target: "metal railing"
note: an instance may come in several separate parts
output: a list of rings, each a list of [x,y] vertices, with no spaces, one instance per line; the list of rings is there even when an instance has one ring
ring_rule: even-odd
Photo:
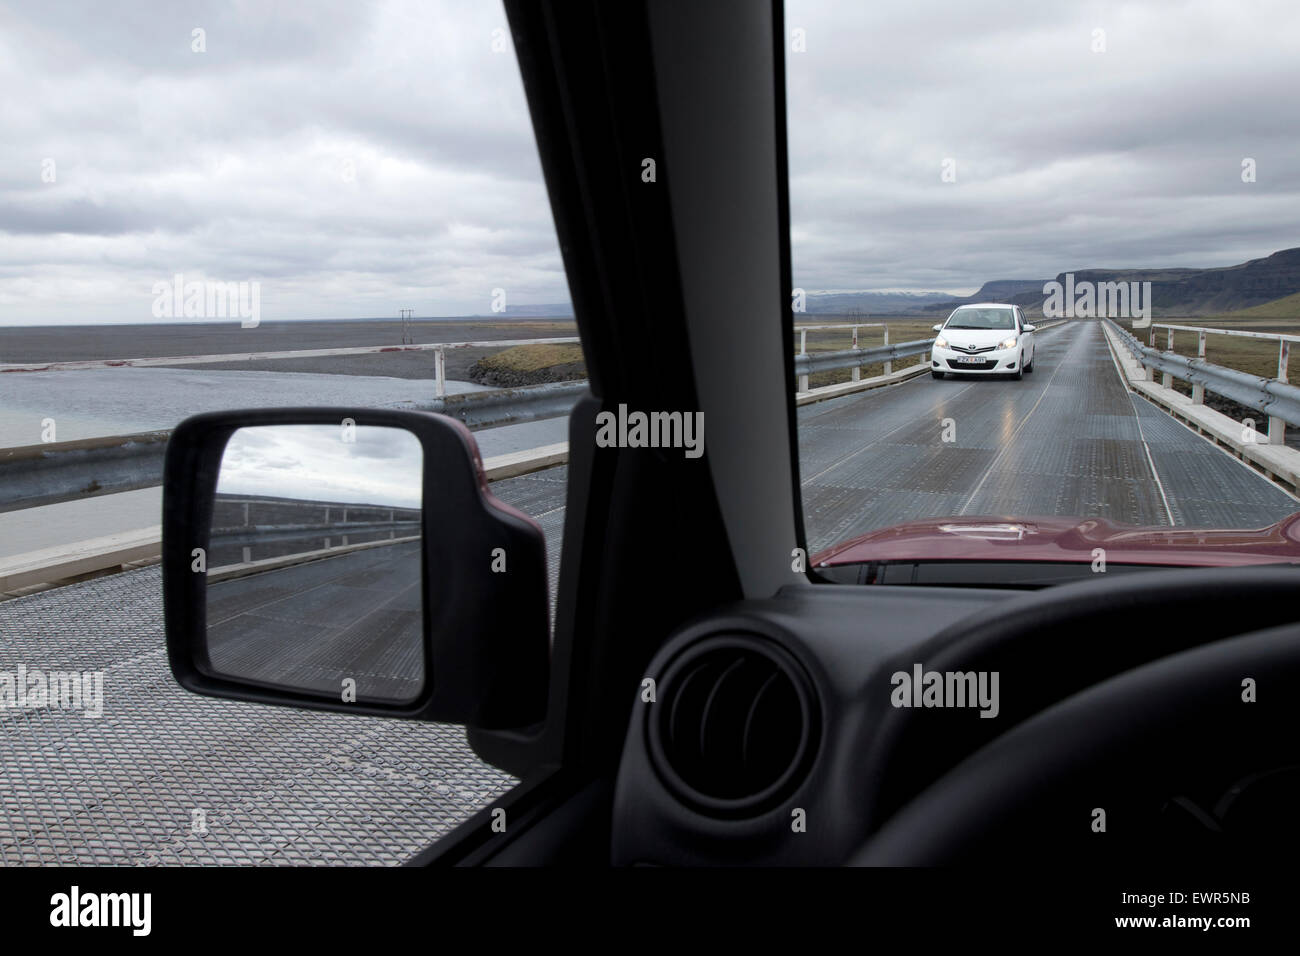
[[[155,487],[161,484],[164,450],[171,431],[161,430],[134,434],[0,449],[0,513],[84,498]],[[568,415],[589,385],[583,380],[440,396],[426,401],[396,403],[385,407],[434,412],[457,418],[473,430]],[[441,349],[578,342],[578,338],[554,338],[274,352],[0,366],[0,372],[33,372],[133,366],[162,366],[230,361],[433,350],[442,391]],[[858,381],[861,366],[885,362],[885,374],[891,374],[891,361],[928,352],[933,338],[873,347],[797,355],[794,362],[802,392],[807,390],[807,375],[849,367]],[[801,333],[822,328],[851,330],[856,345],[858,328],[884,324],[865,324],[800,328]]]
[[[339,540],[342,546],[407,541],[420,536],[422,509],[366,503],[290,499],[277,497],[218,494],[214,502],[208,550],[209,567],[215,568],[331,550]]]
[[[1286,381],[1289,341],[1300,340],[1298,336],[1282,336],[1266,333],[1252,333],[1184,326],[1153,325],[1151,336],[1154,342],[1154,328],[1165,328],[1169,331],[1168,344],[1171,350],[1173,330],[1201,332],[1197,358],[1189,358],[1143,344],[1130,332],[1111,320],[1106,319],[1136,359],[1147,371],[1147,380],[1153,382],[1156,370],[1163,373],[1162,386],[1170,389],[1174,378],[1193,384],[1193,404],[1203,404],[1206,389],[1269,418],[1268,443],[1280,445],[1285,442],[1285,424],[1300,427],[1300,389]],[[1208,363],[1205,359],[1205,333],[1235,334],[1251,337],[1280,339],[1279,378],[1270,379]]]
[[[1277,341],[1279,345],[1277,381],[1287,384],[1290,342],[1300,342],[1300,335],[1254,332],[1242,330],[1224,329],[1167,324],[1154,324],[1149,334],[1148,345],[1155,348],[1156,328],[1167,329],[1167,350],[1173,352],[1174,331],[1187,331],[1198,333],[1197,357],[1203,361],[1206,357],[1207,334],[1212,334]],[[1283,435],[1285,426],[1283,422],[1270,417],[1269,435],[1273,436],[1275,426],[1279,435]],[[1193,387],[1193,401],[1197,404],[1203,403],[1204,387],[1196,383]],[[1171,374],[1166,372],[1162,379],[1162,385],[1167,388],[1172,387]],[[1270,443],[1282,444],[1281,437],[1274,443],[1270,437]]]
[[[799,356],[807,356],[807,335],[808,331],[851,330],[852,336],[851,350],[859,350],[858,329],[863,328],[883,328],[883,345],[889,345],[889,326],[885,323],[855,323],[850,325],[845,324],[798,326],[794,330],[800,334],[800,345]],[[808,391],[808,374],[801,374],[798,381],[797,390],[801,392]],[[860,381],[861,367],[854,364],[852,368],[852,381]],[[892,374],[892,362],[886,360],[884,374]],[[840,369],[845,366],[835,366]]]
[[[171,432],[166,430],[0,449],[0,513],[88,497],[125,492],[156,486],[161,483],[164,453]]]
[[[901,343],[889,344],[866,349],[856,348],[845,350],[809,354],[801,353],[795,356],[795,372],[800,377],[799,391],[807,391],[807,378],[810,374],[847,368],[860,371],[861,366],[884,362],[886,375],[891,374],[893,360],[929,352],[935,339],[926,339]],[[860,380],[856,374],[853,380]]]
[[[550,338],[352,347],[282,351],[120,359],[18,364],[0,364],[0,373],[25,373],[59,371],[79,371],[95,369],[127,367],[159,367],[341,356],[367,354],[434,351],[435,393],[439,398],[445,396],[445,353],[450,350],[470,348],[503,348],[522,345],[579,343],[579,337],[556,337]]]
[[[163,430],[134,434],[0,449],[0,513],[67,501],[154,487],[161,485],[164,451],[171,431]],[[394,404],[383,407],[434,412],[457,418],[473,430],[568,415],[588,385],[585,380],[520,388],[467,393],[419,402]]]

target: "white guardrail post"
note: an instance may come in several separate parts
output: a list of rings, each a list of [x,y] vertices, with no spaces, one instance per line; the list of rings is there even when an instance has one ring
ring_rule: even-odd
[[[1285,442],[1285,421],[1275,416],[1270,416],[1268,434],[1269,444],[1282,446]],[[1288,383],[1289,340],[1282,338],[1279,342],[1279,357],[1277,381],[1284,383]]]
[[[884,363],[883,374],[887,375],[892,374],[892,361],[887,359]],[[888,347],[889,344],[889,329],[888,324],[884,324],[884,335],[883,344]]]
[[[1206,358],[1206,344],[1207,340],[1205,331],[1201,329],[1198,333],[1198,343],[1197,356],[1199,360],[1204,361]],[[1192,398],[1193,404],[1199,405],[1204,403],[1204,386],[1201,384],[1193,384]]]
[[[808,375],[804,374],[799,377],[798,388],[799,391],[807,391],[809,387],[808,382]],[[806,355],[806,343],[807,329],[801,329],[801,334],[800,355]]]
[[[1166,328],[1169,333],[1167,351],[1159,351],[1153,346],[1143,346],[1136,337],[1116,324],[1111,323],[1114,330],[1128,346],[1145,370],[1144,381],[1154,385],[1154,373],[1158,368],[1163,374],[1162,392],[1170,387],[1171,378],[1192,382],[1192,406],[1203,405],[1206,388],[1246,408],[1262,412],[1268,416],[1268,434],[1257,443],[1284,447],[1287,425],[1300,426],[1300,390],[1289,383],[1289,351],[1292,342],[1300,341],[1300,337],[1292,334],[1160,324],[1153,325],[1151,335],[1154,340],[1155,328]],[[1207,334],[1216,334],[1260,340],[1276,340],[1279,344],[1277,377],[1272,379],[1207,363]],[[1174,330],[1198,333],[1197,358],[1191,359],[1177,355],[1171,347]]]
[[[852,330],[852,348],[855,349],[859,348],[859,341],[858,334],[859,326],[855,325]],[[861,380],[861,366],[854,366],[851,371],[851,380],[856,382]]]
[[[446,381],[445,370],[445,349],[440,348],[435,351],[435,364],[436,396],[440,398],[445,396],[445,385]]]
[[[1169,372],[1164,372],[1162,376],[1162,387],[1167,388],[1172,388],[1173,382],[1173,375]],[[1173,339],[1174,337],[1174,330],[1171,328],[1167,328],[1167,351],[1174,352],[1174,347]]]
[[[1167,329],[1167,351],[1173,354],[1173,336],[1175,330],[1197,333],[1197,361],[1202,369],[1211,370],[1215,368],[1207,363],[1207,334],[1215,334],[1259,340],[1277,340],[1279,345],[1277,378],[1271,381],[1283,386],[1289,385],[1288,368],[1290,345],[1293,341],[1300,341],[1300,337],[1286,333],[1259,332],[1241,329],[1208,328],[1158,323],[1151,326],[1149,347],[1153,348],[1157,328]],[[1275,415],[1268,415],[1268,437],[1263,441],[1272,445],[1284,445],[1288,419]],[[1193,382],[1192,391],[1192,405],[1204,405],[1205,384]],[[1178,372],[1163,371],[1162,386],[1169,389]],[[1154,381],[1155,366],[1146,365],[1146,381]]]

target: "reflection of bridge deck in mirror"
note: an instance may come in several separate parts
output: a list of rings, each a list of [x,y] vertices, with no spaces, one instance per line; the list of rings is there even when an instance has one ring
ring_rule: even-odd
[[[342,550],[337,554],[208,584],[209,649],[213,666],[220,672],[251,680],[341,695],[346,678],[356,680],[356,700],[388,702],[407,701],[418,695],[424,681],[421,548],[419,539],[358,550]]]

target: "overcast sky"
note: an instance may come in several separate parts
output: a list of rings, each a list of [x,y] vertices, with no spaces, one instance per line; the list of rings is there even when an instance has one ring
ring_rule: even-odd
[[[44,0],[0,6],[0,323],[151,320],[158,281],[259,281],[261,319],[390,316],[404,306],[421,315],[487,314],[497,287],[512,305],[568,301],[567,290],[504,12],[499,3],[355,0],[296,3],[149,3]],[[1288,0],[1101,2],[862,3],[789,0],[786,30],[802,29],[806,50],[788,53],[793,251],[796,284],[810,290],[897,289],[967,292],[990,278],[1044,278],[1071,268],[1226,265],[1300,244],[1300,106],[1300,5]],[[1247,156],[1257,163],[1257,182],[1243,184],[1240,165]],[[941,181],[946,159],[957,181]],[[1092,51],[1102,29],[1106,52]]]
[[[420,508],[424,453],[418,438],[404,429],[375,426],[355,426],[351,433],[352,441],[343,441],[341,425],[279,425],[241,428],[232,435],[223,454],[217,492],[227,494],[262,495],[313,500]]]

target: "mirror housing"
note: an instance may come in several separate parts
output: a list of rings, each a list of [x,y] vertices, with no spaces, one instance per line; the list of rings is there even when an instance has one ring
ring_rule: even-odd
[[[936,324],[932,327],[932,331],[936,332],[940,332],[943,328],[943,324],[942,323]]]
[[[175,427],[166,451],[163,487],[162,571],[167,651],[173,675],[188,690],[205,695],[304,708],[453,723],[490,730],[531,726],[545,720],[550,670],[549,608],[544,537],[535,520],[491,496],[473,434],[457,420],[430,413],[379,409],[309,408],[231,411],[193,416]],[[228,440],[239,429],[275,425],[330,425],[341,428],[374,426],[401,429],[415,436],[423,451],[421,538],[423,678],[418,695],[406,703],[346,701],[344,695],[259,682],[218,672],[209,657],[207,615],[208,556],[218,476]]]
[[[1026,324],[1022,326],[1022,332],[1027,333],[1031,333],[1036,331],[1036,327],[1031,324]]]

